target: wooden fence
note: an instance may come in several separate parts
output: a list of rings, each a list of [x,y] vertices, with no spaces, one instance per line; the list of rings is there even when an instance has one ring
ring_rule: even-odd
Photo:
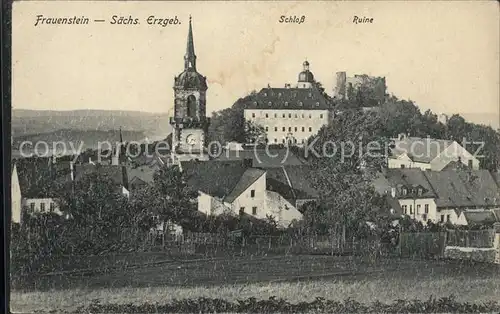
[[[398,248],[400,257],[426,258],[439,257],[443,257],[446,244],[446,232],[414,232],[408,233],[402,232],[400,236]]]
[[[495,229],[489,229],[487,230],[447,230],[447,246],[467,247],[478,248],[492,248],[494,240],[495,234]]]

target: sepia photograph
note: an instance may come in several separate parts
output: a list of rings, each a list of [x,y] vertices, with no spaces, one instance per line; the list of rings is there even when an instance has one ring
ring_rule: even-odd
[[[496,1],[66,1],[13,1],[11,15],[11,99],[2,112],[10,128],[10,155],[5,186],[8,237],[9,310],[13,313],[500,313],[500,8]]]

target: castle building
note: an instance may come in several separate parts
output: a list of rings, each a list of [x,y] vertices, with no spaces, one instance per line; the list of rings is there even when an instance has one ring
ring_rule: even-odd
[[[258,93],[249,98],[249,101],[245,104],[244,115],[245,120],[252,122],[263,127],[266,133],[266,141],[270,144],[279,144],[302,145],[306,143],[308,138],[316,134],[321,127],[329,123],[333,117],[332,106],[330,102],[316,86],[313,73],[309,69],[309,61],[303,62],[303,71],[299,73],[297,87],[292,87],[287,83],[284,88],[273,88],[269,87],[261,89]]]
[[[372,99],[377,105],[384,101],[386,94],[386,82],[385,77],[376,77],[365,75],[355,75],[351,77],[347,77],[346,72],[337,72],[335,86],[333,92],[333,96],[337,99],[346,99],[344,100],[354,99],[361,97]]]
[[[186,53],[184,57],[184,71],[175,77],[174,88],[174,117],[169,118],[173,129],[172,135],[172,149],[171,151],[173,164],[194,159],[201,160],[209,160],[208,153],[205,147],[205,137],[209,123],[209,118],[206,117],[206,97],[207,85],[206,78],[197,71],[197,58],[195,53],[191,18],[190,16]]]

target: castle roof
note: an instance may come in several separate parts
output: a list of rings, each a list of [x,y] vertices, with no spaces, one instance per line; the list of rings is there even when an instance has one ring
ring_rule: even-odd
[[[248,99],[244,106],[245,109],[260,109],[264,110],[268,109],[275,110],[279,109],[288,110],[320,110],[331,109],[334,107],[317,88],[273,88],[269,87],[262,89],[257,93],[247,98]]]

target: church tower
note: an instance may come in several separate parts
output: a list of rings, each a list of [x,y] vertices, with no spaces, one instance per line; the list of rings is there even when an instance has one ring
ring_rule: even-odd
[[[209,160],[205,144],[205,137],[209,124],[209,120],[206,116],[206,94],[207,88],[206,77],[197,72],[196,62],[197,58],[195,53],[191,17],[189,18],[189,24],[186,53],[184,57],[184,71],[175,77],[174,90],[174,117],[169,118],[173,129],[172,140],[172,163],[177,164],[181,161],[185,161],[194,159],[203,160]]]

